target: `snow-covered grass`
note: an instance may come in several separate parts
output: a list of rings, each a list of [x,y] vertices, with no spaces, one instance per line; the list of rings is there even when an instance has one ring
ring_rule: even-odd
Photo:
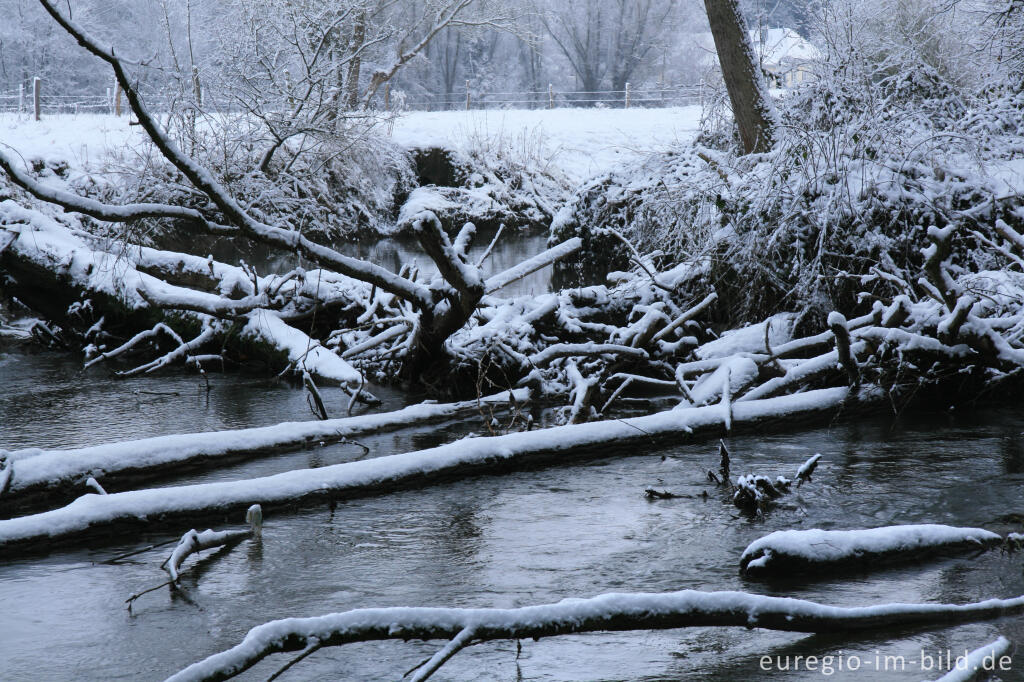
[[[6,113],[0,115],[0,146],[11,148],[26,159],[41,159],[53,162],[65,162],[75,168],[87,167],[108,159],[113,151],[123,149],[126,144],[139,145],[145,138],[145,134],[139,126],[130,126],[128,116],[116,117],[104,114],[56,115],[43,117],[38,123],[29,116]]]
[[[523,153],[536,156],[538,162],[551,164],[576,181],[607,171],[652,152],[663,151],[679,143],[691,141],[699,133],[701,106],[655,109],[613,109],[483,110],[433,112],[409,112],[396,120],[391,138],[406,148],[438,146],[465,151],[488,145],[511,145]]]
[[[535,157],[539,162],[551,164],[574,180],[582,180],[654,151],[663,151],[676,143],[692,140],[698,132],[701,113],[699,106],[656,109],[581,109],[415,112],[406,113],[396,119],[391,137],[402,148],[438,146],[462,151],[510,146],[523,155]],[[145,133],[137,126],[130,126],[128,116],[118,118],[103,114],[60,115],[48,116],[38,123],[25,115],[0,114],[0,145],[8,145],[28,159],[39,158],[51,161],[65,161],[74,168],[95,164],[127,144],[137,145],[143,141]]]

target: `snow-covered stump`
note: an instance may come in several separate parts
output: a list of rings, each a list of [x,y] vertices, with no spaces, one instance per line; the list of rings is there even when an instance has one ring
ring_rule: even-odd
[[[751,543],[740,556],[740,570],[745,577],[761,579],[783,578],[800,573],[838,572],[919,560],[930,557],[982,551],[1002,544],[1003,538],[997,534],[978,528],[962,528],[931,524],[892,526],[869,529],[825,531],[819,529],[776,531]]]
[[[479,414],[482,405],[499,411],[530,402],[529,389],[515,391],[487,396],[477,400],[452,403],[423,403],[391,412],[309,422],[287,422],[270,426],[225,431],[170,435],[71,449],[42,450],[34,448],[5,452],[0,457],[0,518],[74,499],[90,477],[100,477],[113,490],[121,490],[179,472],[183,468],[194,470],[225,465],[240,460],[298,449],[342,442],[363,434],[380,433]]]
[[[233,678],[273,654],[378,640],[451,640],[451,644],[440,651],[437,659],[472,642],[549,637],[576,633],[671,629],[714,626],[754,628],[807,633],[851,633],[898,627],[938,627],[993,619],[1024,612],[1024,596],[1011,599],[995,599],[963,605],[894,603],[862,607],[835,607],[804,600],[754,595],[741,592],[702,592],[690,590],[672,593],[606,594],[587,599],[568,599],[557,603],[511,609],[478,609],[401,607],[357,610],[311,618],[295,618],[273,621],[253,628],[237,646],[198,662],[168,678],[168,682],[209,682]]]
[[[686,410],[674,410],[632,419],[614,419],[483,438],[469,438],[426,450],[306,470],[298,470],[256,479],[132,491],[101,496],[87,495],[57,510],[0,521],[0,556],[17,554],[36,548],[50,549],[57,543],[108,534],[118,529],[147,527],[176,520],[220,517],[258,502],[266,509],[308,506],[339,499],[385,494],[397,490],[427,486],[470,476],[502,473],[527,467],[567,463],[615,452],[632,455],[647,452],[651,443],[693,441],[723,436],[721,406],[714,405]],[[734,404],[733,433],[752,431],[762,433],[771,428],[833,420],[840,409],[845,416],[884,405],[884,393],[862,389],[854,399],[846,387],[811,391],[797,395]]]

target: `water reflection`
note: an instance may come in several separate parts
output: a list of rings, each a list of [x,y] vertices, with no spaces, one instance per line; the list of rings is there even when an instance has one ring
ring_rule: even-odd
[[[130,594],[161,581],[166,548],[153,549],[116,565],[92,563],[169,537],[145,537],[0,564],[0,657],[4,679],[160,679],[197,659],[238,643],[249,628],[266,620],[375,606],[421,605],[514,607],[606,592],[737,589],[851,605],[891,601],[956,602],[1024,594],[1020,556],[992,552],[833,578],[820,576],[779,584],[744,583],[737,574],[738,555],[752,539],[781,528],[847,528],[893,523],[939,522],[983,526],[999,532],[1021,529],[1022,499],[1019,467],[1024,416],[1011,408],[972,414],[870,420],[802,433],[732,438],[734,473],[792,474],[811,452],[825,455],[813,482],[792,493],[764,522],[742,518],[720,492],[708,487],[702,472],[718,465],[715,446],[682,444],[623,456],[606,453],[594,461],[460,481],[268,517],[262,540],[208,555],[186,573],[180,594],[164,590],[140,598],[130,615],[121,603]],[[443,669],[442,679],[616,680],[755,679],[760,655],[843,653],[868,657],[877,651],[908,657],[921,649],[974,648],[1002,633],[1024,642],[1024,617],[933,631],[875,632],[859,637],[830,637],[715,628],[585,635],[525,642],[517,662],[514,642],[495,642],[462,652]],[[188,391],[191,378],[154,379],[154,387],[179,391],[179,399],[140,405],[131,396],[137,384],[92,376],[85,382],[58,356],[43,354],[0,361],[8,391],[0,401],[0,448],[26,444],[70,445],[163,432],[310,418],[300,390],[231,377],[216,381],[208,405]],[[394,679],[438,648],[438,643],[371,643],[317,653],[292,671],[290,679]],[[195,481],[229,480],[359,457],[361,449],[341,444],[231,465],[223,470],[188,476]],[[434,426],[362,439],[375,457],[450,440],[482,427],[477,418],[449,427]],[[45,408],[33,399],[33,385],[44,395],[64,395],[76,409]],[[689,497],[650,502],[642,492],[653,485]],[[242,679],[265,679],[284,662],[279,658],[256,667]],[[768,674],[777,679],[819,679],[820,672]],[[864,679],[921,679],[910,672],[873,675]]]

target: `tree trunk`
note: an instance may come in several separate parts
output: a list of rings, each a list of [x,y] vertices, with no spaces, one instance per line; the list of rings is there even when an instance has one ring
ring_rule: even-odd
[[[737,0],[705,0],[706,9],[725,84],[727,89],[745,153],[764,153],[772,147],[775,137],[774,108],[767,91],[767,87],[757,61],[754,56],[746,26],[739,9]]]
[[[366,27],[366,11],[359,13],[354,27],[350,45],[350,58],[346,83],[345,109],[352,110],[357,109],[359,102],[359,83],[361,72],[361,53],[364,47]]]

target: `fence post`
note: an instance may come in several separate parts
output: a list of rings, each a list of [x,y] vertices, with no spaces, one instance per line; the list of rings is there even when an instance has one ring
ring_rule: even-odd
[[[470,80],[465,80],[466,92],[466,97],[465,108],[468,112],[471,106],[470,83]]]
[[[35,121],[41,121],[41,78],[37,77],[34,77],[33,82],[33,92],[34,114]]]
[[[24,83],[20,84],[19,85],[18,113],[20,114],[23,113],[25,108],[24,105]]]
[[[121,100],[122,96],[122,89],[119,80],[116,84],[114,103],[115,113],[116,118],[121,116],[122,106]]]
[[[625,85],[625,108],[628,109],[630,108],[631,98],[631,85],[628,81]]]
[[[200,79],[198,67],[193,65],[191,74],[192,80],[193,90],[196,106],[202,106],[202,87]]]
[[[106,96],[105,100],[108,108],[108,114],[112,111],[113,106],[112,95],[112,91],[110,87],[106,87]]]
[[[549,83],[548,93],[549,97],[548,108],[551,109],[554,107],[554,99],[553,84]]]

